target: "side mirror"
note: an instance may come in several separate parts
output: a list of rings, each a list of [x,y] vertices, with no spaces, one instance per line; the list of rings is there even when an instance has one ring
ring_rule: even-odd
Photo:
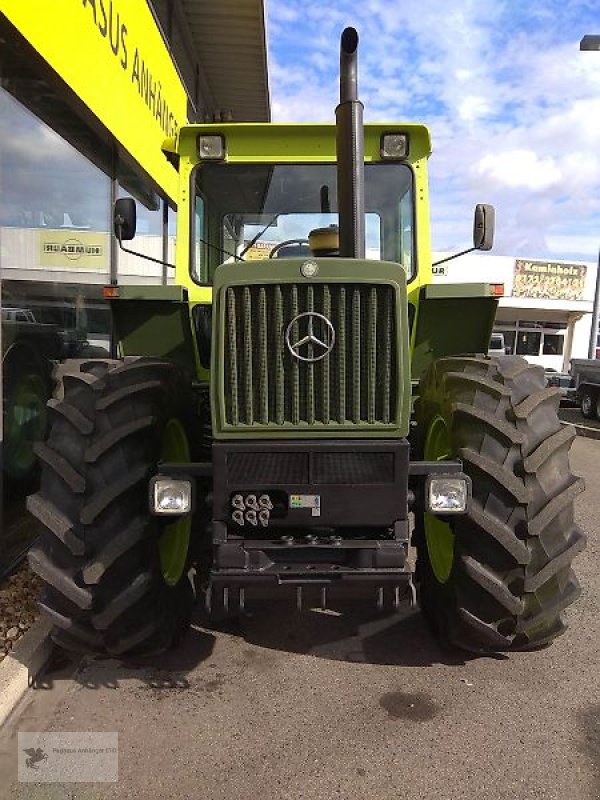
[[[473,243],[474,249],[485,251],[489,251],[493,246],[495,222],[495,210],[492,205],[482,204],[477,204],[475,208],[473,234]]]
[[[119,241],[130,240],[135,237],[136,229],[136,205],[133,198],[120,198],[115,202],[113,216],[113,223],[115,235]]]
[[[486,251],[491,249],[493,245],[495,221],[495,210],[493,206],[485,204],[477,204],[475,208],[473,232],[473,247],[451,255],[432,263],[433,267],[451,260],[475,250],[482,250]]]

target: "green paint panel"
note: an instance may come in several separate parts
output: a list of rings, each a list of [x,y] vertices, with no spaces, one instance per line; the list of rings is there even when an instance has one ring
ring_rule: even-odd
[[[498,298],[489,296],[468,296],[444,297],[433,299],[424,297],[428,290],[433,286],[423,290],[417,313],[413,340],[411,373],[413,381],[417,380],[434,360],[442,357],[464,353],[487,353],[491,333],[496,313]]]
[[[178,301],[183,302],[187,301],[188,293],[186,288],[178,285],[166,286],[130,285],[120,285],[116,287],[119,296],[110,302],[117,303],[121,301],[142,300],[151,300]]]
[[[188,303],[146,299],[114,302],[112,306],[118,345],[123,356],[133,355],[155,357],[169,359],[181,365],[189,375],[195,374],[197,360],[192,335],[189,307]]]
[[[497,297],[492,291],[493,284],[487,283],[459,283],[455,284],[433,284],[426,286],[424,295],[425,299],[460,298]]]

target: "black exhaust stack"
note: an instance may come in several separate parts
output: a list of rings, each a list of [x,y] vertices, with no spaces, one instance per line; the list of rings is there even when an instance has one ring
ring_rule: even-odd
[[[337,192],[339,215],[340,257],[365,258],[364,169],[363,104],[358,100],[357,77],[357,50],[359,38],[356,29],[349,27],[342,32],[340,51],[340,102],[336,109]]]

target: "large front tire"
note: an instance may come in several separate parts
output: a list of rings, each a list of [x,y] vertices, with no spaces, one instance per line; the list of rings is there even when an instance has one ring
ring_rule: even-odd
[[[578,597],[580,589],[570,564],[585,545],[585,535],[574,521],[574,499],[583,489],[583,481],[571,473],[568,454],[574,434],[571,428],[562,428],[557,415],[559,392],[544,388],[542,371],[517,356],[495,358],[461,357],[439,359],[423,377],[416,409],[419,456],[430,459],[461,458],[474,487],[470,512],[444,522],[422,512],[416,514],[417,570],[421,607],[436,634],[445,641],[468,651],[483,652],[529,649],[547,644],[566,629],[562,611]]]
[[[32,569],[43,579],[45,591],[40,606],[54,625],[54,640],[67,649],[112,655],[157,652],[177,642],[189,624],[194,595],[189,576],[190,523],[173,523],[168,529],[148,512],[148,481],[160,459],[184,461],[188,440],[190,405],[188,390],[177,368],[172,363],[140,358],[121,361],[72,361],[62,366],[57,399],[49,402],[54,418],[47,442],[37,447],[41,468],[40,492],[28,498],[28,509],[42,523],[41,536],[28,555]]]

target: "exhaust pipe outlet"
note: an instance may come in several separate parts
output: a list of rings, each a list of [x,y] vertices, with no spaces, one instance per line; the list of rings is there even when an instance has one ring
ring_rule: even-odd
[[[336,109],[337,190],[339,216],[340,256],[352,258],[365,258],[364,164],[363,104],[358,100],[358,66],[357,51],[359,38],[356,29],[349,27],[342,32],[340,48],[340,102]]]

